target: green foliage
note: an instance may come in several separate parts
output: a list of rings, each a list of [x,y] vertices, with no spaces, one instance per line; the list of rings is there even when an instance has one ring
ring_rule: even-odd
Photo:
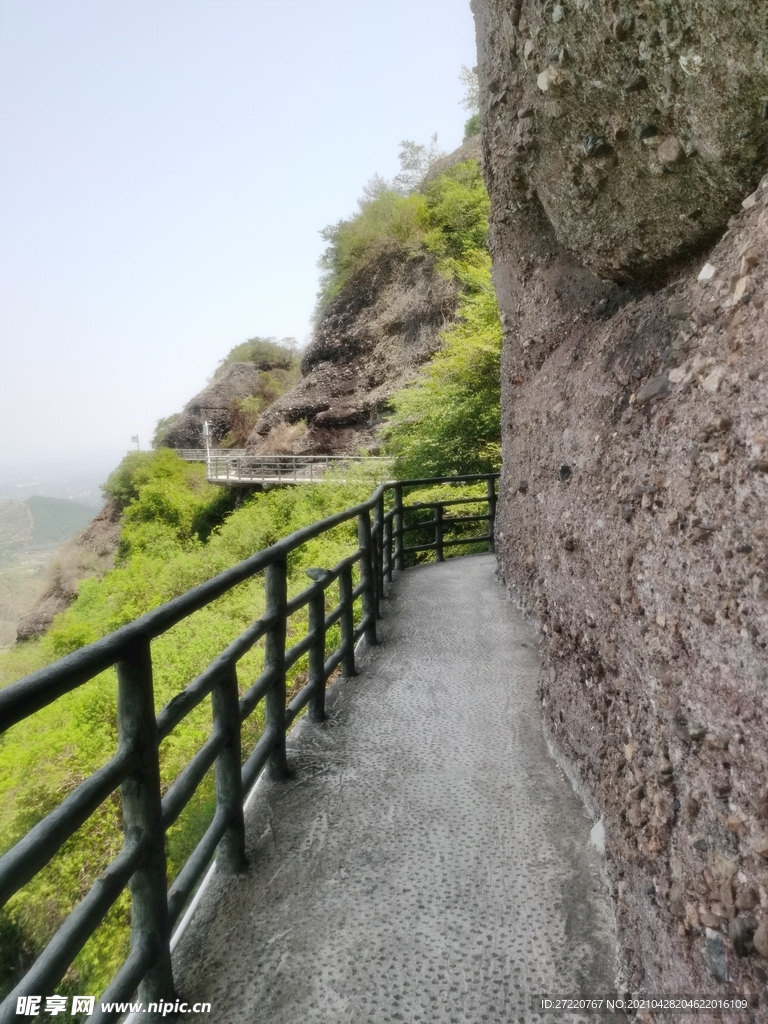
[[[124,509],[137,502],[145,489],[149,488],[138,509],[132,510],[129,518],[142,517],[146,520],[153,517],[150,513],[142,513],[143,504],[155,500],[150,496],[164,490],[168,492],[170,501],[183,500],[181,496],[188,494],[202,501],[212,499],[217,489],[205,483],[205,467],[200,464],[184,462],[173,449],[161,448],[152,452],[133,451],[128,453],[118,467],[110,475],[102,488],[106,496],[114,500]],[[171,514],[168,510],[163,517],[166,521]],[[176,498],[170,499],[171,491],[175,494]]]
[[[328,246],[318,264],[322,270],[316,320],[321,318],[328,305],[340,292],[354,274],[387,248],[394,247],[414,255],[423,250],[426,208],[424,197],[420,195],[403,196],[393,189],[387,188],[368,198],[359,199],[357,215],[325,228],[321,233]]]
[[[430,544],[434,542],[434,509],[429,503],[440,501],[477,498],[477,502],[471,501],[446,508],[444,535],[445,541],[482,536],[487,530],[487,524],[476,522],[462,523],[462,518],[487,515],[488,507],[485,498],[487,494],[487,485],[485,481],[477,483],[449,483],[405,489],[403,500],[405,506],[423,504],[423,510],[405,510],[405,526],[417,526],[421,521],[425,524],[423,529],[409,530],[406,544],[411,545]],[[443,553],[446,559],[488,550],[487,541],[478,543],[447,547]],[[405,566],[434,562],[436,556],[434,551],[423,551],[405,555]]]
[[[441,272],[461,283],[461,293],[457,321],[443,334],[444,346],[429,365],[422,379],[395,397],[393,420],[383,434],[387,449],[394,457],[397,476],[414,477],[492,471],[500,465],[500,400],[499,367],[502,332],[491,276],[491,266],[487,243],[490,205],[478,161],[471,160],[455,165],[426,185],[425,192],[404,197],[376,182],[368,191],[368,197],[360,201],[357,216],[325,230],[324,236],[329,243],[321,265],[325,268],[320,310],[384,247],[396,245],[406,254],[432,253]]]
[[[423,249],[427,228],[426,209],[423,197],[418,193],[431,166],[443,155],[438,148],[436,133],[427,145],[404,139],[400,144],[399,159],[401,170],[390,183],[376,174],[366,186],[355,214],[323,229],[320,236],[329,244],[318,263],[322,271],[318,299],[314,317],[316,324],[320,322],[330,302],[337,296],[353,275],[384,250],[397,246],[405,255],[418,255]]]
[[[484,273],[478,268],[476,287],[462,297],[457,321],[444,333],[444,345],[430,363],[422,379],[396,396],[394,415],[386,431],[385,440],[387,451],[395,458],[395,476],[405,478],[495,471],[501,465],[499,368],[502,334],[497,305],[490,277],[490,259]]]
[[[76,600],[41,641],[0,654],[0,678],[4,684],[106,634],[301,527],[356,503],[371,493],[371,480],[273,491],[256,496],[231,512],[231,495],[200,480],[200,468],[181,463],[174,454],[163,450],[121,466],[119,494],[132,494],[125,507],[119,565],[101,579],[83,580]],[[111,669],[8,731],[0,745],[0,853],[11,846],[82,781],[112,756],[117,748],[116,678]],[[0,936],[11,935],[19,955],[0,961],[0,981],[9,987],[119,850],[122,839],[119,795],[108,800],[64,846],[51,863],[8,903],[0,920]],[[156,708],[161,708],[264,611],[263,579],[257,576],[154,640],[152,647]],[[125,893],[68,973],[61,991],[101,991],[127,953],[129,901]],[[176,875],[210,822],[215,799],[212,771],[167,837],[169,876]],[[161,746],[161,778],[165,789],[211,733],[210,697],[185,719]],[[304,571],[309,566],[332,566],[357,546],[355,521],[309,543],[289,558],[289,593],[295,593],[309,584]],[[238,663],[242,693],[263,669],[263,645],[258,645]],[[249,753],[264,727],[260,710],[244,725],[244,758]],[[289,622],[289,637],[299,640],[306,627],[306,608]],[[294,666],[289,682],[296,689],[306,680],[306,657]],[[329,633],[329,645],[338,639],[338,628]]]
[[[122,509],[138,495],[138,487],[144,477],[144,472],[154,458],[153,452],[131,451],[125,457],[117,468],[110,474],[102,488],[105,495],[119,504]],[[161,448],[161,453],[168,450]]]
[[[395,396],[393,416],[384,433],[386,449],[395,459],[395,475],[405,478],[494,471],[500,466],[500,389],[499,370],[502,330],[491,275],[491,264],[487,246],[489,201],[476,160],[459,164],[435,180],[426,190],[428,232],[424,244],[438,257],[438,266],[463,284],[456,321],[443,333],[443,346],[430,363],[421,379]]]
[[[466,141],[480,133],[481,129],[481,122],[479,113],[475,113],[465,122],[464,131],[464,141]]]
[[[234,347],[230,351],[219,363],[214,373],[214,379],[220,376],[229,365],[236,362],[250,362],[270,368],[279,367],[285,369],[291,368],[297,360],[297,352],[298,346],[296,339],[287,337],[279,341],[273,337],[265,338],[255,337]]]
[[[426,190],[426,222],[428,229],[425,238],[426,247],[439,258],[442,271],[455,277],[473,290],[480,285],[474,270],[488,266],[488,239],[490,204],[479,164],[476,160],[469,160],[456,165],[430,183]]]
[[[433,180],[422,193],[403,195],[380,180],[369,186],[365,197],[358,201],[358,212],[352,217],[324,229],[321,233],[328,246],[319,264],[323,271],[316,318],[320,318],[329,304],[354,275],[385,249],[396,247],[407,256],[416,256],[430,250],[443,261],[442,268],[446,274],[456,274],[460,269],[445,261],[470,258],[475,250],[487,252],[489,201],[478,162],[471,160],[454,166]]]

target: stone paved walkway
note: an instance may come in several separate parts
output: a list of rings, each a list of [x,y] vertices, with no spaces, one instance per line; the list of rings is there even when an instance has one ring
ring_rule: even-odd
[[[180,996],[213,1004],[207,1024],[248,1021],[286,1024],[486,1022],[592,1020],[593,1015],[532,1015],[532,996],[543,993],[575,996],[609,992],[613,987],[615,944],[612,916],[597,857],[589,841],[591,824],[565,777],[547,752],[536,699],[537,662],[534,637],[496,580],[493,555],[465,557],[406,571],[397,578],[380,624],[381,645],[363,655],[361,675],[340,681],[329,690],[329,721],[320,727],[301,722],[290,738],[289,757],[295,774],[285,783],[259,786],[247,815],[249,870],[239,878],[214,878],[175,956]]]

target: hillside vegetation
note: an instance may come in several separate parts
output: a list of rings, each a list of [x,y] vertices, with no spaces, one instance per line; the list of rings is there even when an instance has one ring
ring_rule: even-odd
[[[419,191],[405,196],[385,184],[359,201],[357,215],[325,229],[324,236],[329,243],[320,265],[324,270],[318,304],[320,314],[356,275],[389,246],[397,246],[406,257],[415,258],[426,253],[434,258],[439,273],[459,283],[459,302],[456,317],[443,333],[443,344],[417,381],[395,395],[392,413],[383,433],[385,449],[394,457],[396,474],[401,477],[489,471],[500,468],[499,362],[502,343],[502,329],[492,281],[488,237],[489,201],[478,161],[470,160],[453,165]]]
[[[203,446],[203,423],[208,422],[212,443],[221,448],[243,448],[260,415],[274,402],[292,388],[300,377],[300,363],[295,338],[282,339],[255,337],[233,347],[217,366],[206,388],[188,402],[183,411],[157,421],[151,447],[194,448]]]
[[[488,201],[476,161],[453,166],[418,193],[405,195],[385,189],[362,205],[358,215],[330,232],[324,288],[329,296],[394,240],[406,254],[431,256],[442,274],[460,284],[458,316],[444,333],[443,346],[419,380],[396,396],[384,437],[399,475],[424,476],[494,469],[499,463],[498,369],[501,329],[492,289],[487,245]],[[124,510],[116,566],[102,577],[82,580],[76,602],[57,617],[45,636],[0,656],[1,686],[101,637],[301,527],[368,497],[375,482],[363,476],[307,488],[283,489],[249,496],[236,508],[232,492],[206,484],[204,466],[181,462],[173,451],[162,447],[151,453],[131,453],[106,482],[105,491]],[[6,733],[0,748],[0,851],[8,848],[115,752],[117,741],[114,671],[107,672]],[[10,988],[21,969],[28,965],[121,846],[120,801],[117,794],[95,813],[46,868],[0,912],[0,987]],[[263,579],[256,577],[172,629],[152,644],[157,709],[169,701],[264,610]],[[68,973],[60,991],[101,991],[127,952],[129,901],[125,893]],[[211,772],[168,837],[169,874],[175,875],[209,823],[215,798]],[[332,566],[357,546],[355,526],[349,523],[304,546],[289,561],[289,592],[305,587],[307,566]],[[162,786],[167,787],[210,733],[210,699],[204,702],[161,746]],[[258,353],[250,342],[233,350],[222,362],[211,386]],[[262,649],[258,644],[238,665],[242,690],[261,672]],[[257,712],[245,726],[244,753],[251,751],[263,722]],[[307,677],[304,659],[291,670],[290,686],[298,688]],[[290,626],[297,639],[307,624],[299,613]],[[276,352],[264,350],[264,339],[257,339],[262,356],[274,359]]]

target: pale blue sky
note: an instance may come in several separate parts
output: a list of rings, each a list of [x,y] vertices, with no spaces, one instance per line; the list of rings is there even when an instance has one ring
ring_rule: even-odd
[[[476,63],[470,0],[271,0],[0,0],[0,394],[1,466],[21,451],[28,458],[126,449],[137,432],[145,445],[158,418],[180,409],[204,384],[218,361],[232,346],[253,335],[309,337],[323,226],[352,212],[363,185],[373,174],[394,175],[400,139],[426,142],[434,131],[446,151],[460,144],[465,113],[460,67]]]

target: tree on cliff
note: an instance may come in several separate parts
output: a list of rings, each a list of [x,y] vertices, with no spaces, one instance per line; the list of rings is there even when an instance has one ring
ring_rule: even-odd
[[[431,136],[429,144],[418,144],[411,140],[403,140],[400,144],[399,159],[401,170],[394,178],[391,186],[393,190],[404,195],[410,195],[421,187],[430,168],[436,160],[444,155],[437,145],[437,132]]]
[[[479,133],[481,126],[479,109],[480,111],[479,82],[476,70],[463,65],[459,77],[466,90],[465,94],[461,102],[465,109],[471,113],[464,127],[464,137],[465,141]]]

